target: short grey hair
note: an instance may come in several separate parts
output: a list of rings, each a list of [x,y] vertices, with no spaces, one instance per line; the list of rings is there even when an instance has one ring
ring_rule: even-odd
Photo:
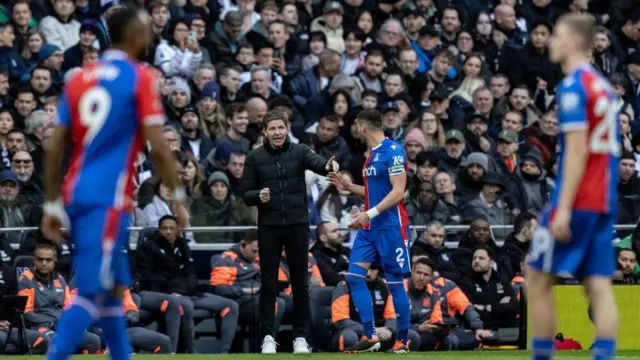
[[[252,76],[257,72],[264,71],[270,74],[270,68],[265,65],[257,65],[259,66],[254,66],[250,71]]]
[[[163,130],[163,134],[169,132],[173,132],[176,136],[179,142],[181,142],[182,141],[180,132],[174,127],[170,125],[165,125]]]
[[[209,70],[213,71],[214,76],[213,76],[215,80],[217,73],[216,69],[212,64],[208,63],[201,63],[197,68],[194,74],[194,78],[198,76],[196,75],[199,75],[199,72],[203,70]]]
[[[49,115],[43,110],[36,110],[31,113],[25,120],[25,126],[27,134],[33,134],[39,126],[41,128],[48,119]]]

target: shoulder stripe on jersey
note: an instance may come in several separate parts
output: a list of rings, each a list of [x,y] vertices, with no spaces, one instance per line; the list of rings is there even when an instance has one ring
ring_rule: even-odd
[[[560,126],[560,130],[564,131],[562,132],[573,131],[584,130],[588,129],[588,123],[586,122],[572,122],[570,123],[561,124]]]

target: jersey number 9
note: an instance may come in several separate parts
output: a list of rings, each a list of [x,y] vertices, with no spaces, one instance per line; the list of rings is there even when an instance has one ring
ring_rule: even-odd
[[[110,113],[112,105],[112,100],[108,91],[104,87],[98,86],[90,89],[81,96],[78,107],[79,115],[81,124],[87,128],[83,141],[85,145],[91,143],[95,137],[103,127]]]

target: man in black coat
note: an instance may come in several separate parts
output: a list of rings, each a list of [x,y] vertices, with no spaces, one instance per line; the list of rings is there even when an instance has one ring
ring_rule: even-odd
[[[308,320],[310,316],[308,278],[307,274],[309,235],[308,202],[306,193],[305,170],[310,170],[320,175],[327,175],[329,171],[339,171],[339,166],[334,157],[327,161],[315,153],[306,145],[291,143],[288,134],[287,115],[279,111],[273,111],[268,113],[264,120],[264,145],[250,152],[246,158],[241,189],[245,203],[250,206],[258,206],[258,235],[260,243],[259,250],[262,283],[260,293],[261,334],[264,338],[262,349],[262,353],[276,353],[276,348],[274,328],[275,316],[274,306],[279,289],[278,274],[283,246],[291,273],[291,282],[293,293],[293,305],[296,315],[293,326],[294,346],[294,353],[309,353],[306,340]]]
[[[351,250],[343,245],[344,241],[344,237],[341,233],[337,224],[329,222],[321,222],[316,229],[316,244],[311,248],[311,252],[316,261],[324,282],[326,286],[336,287],[340,281],[345,280],[345,275],[348,270]]]

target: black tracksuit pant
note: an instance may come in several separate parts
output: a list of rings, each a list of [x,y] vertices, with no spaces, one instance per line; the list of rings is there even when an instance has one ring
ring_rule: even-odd
[[[301,224],[286,227],[264,226],[259,226],[258,231],[260,264],[261,272],[260,306],[261,326],[261,337],[268,335],[275,337],[275,308],[276,298],[281,291],[278,279],[279,269],[283,246],[285,251],[288,265],[290,270],[290,276],[293,298],[293,307],[295,315],[293,319],[293,338],[301,337],[306,338],[308,323],[310,317],[308,276],[309,224]]]

